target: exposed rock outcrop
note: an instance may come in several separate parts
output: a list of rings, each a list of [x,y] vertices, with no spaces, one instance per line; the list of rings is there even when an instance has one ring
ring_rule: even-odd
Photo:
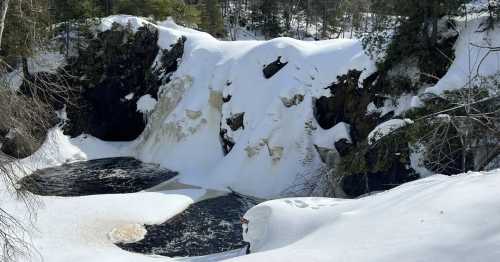
[[[270,64],[265,66],[263,70],[264,77],[267,79],[270,79],[288,64],[288,62],[281,62],[281,56],[279,56],[275,61]]]

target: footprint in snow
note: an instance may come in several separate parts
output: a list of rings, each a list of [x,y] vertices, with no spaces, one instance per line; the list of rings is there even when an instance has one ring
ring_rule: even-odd
[[[306,202],[299,200],[294,200],[295,204],[296,207],[301,208],[305,208],[309,207],[309,203],[308,205]]]

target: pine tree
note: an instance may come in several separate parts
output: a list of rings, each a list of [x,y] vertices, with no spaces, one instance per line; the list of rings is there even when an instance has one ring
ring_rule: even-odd
[[[222,38],[226,36],[223,19],[221,12],[221,8],[218,0],[203,0],[201,3],[201,23],[200,28],[218,38]]]
[[[260,8],[263,18],[262,30],[265,32],[266,38],[271,38],[279,36],[283,32],[279,15],[280,13],[278,1],[270,0],[263,0]]]

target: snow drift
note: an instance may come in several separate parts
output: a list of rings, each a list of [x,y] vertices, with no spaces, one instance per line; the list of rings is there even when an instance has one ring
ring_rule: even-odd
[[[360,199],[346,200],[319,198],[297,198],[276,200],[260,204],[249,211],[244,217],[250,221],[245,239],[251,243],[253,254],[232,260],[233,261],[420,261],[497,261],[500,256],[500,221],[494,218],[500,217],[500,209],[494,208],[500,204],[500,169],[492,172],[463,174],[454,177],[442,176],[434,176],[403,185],[393,190]]]

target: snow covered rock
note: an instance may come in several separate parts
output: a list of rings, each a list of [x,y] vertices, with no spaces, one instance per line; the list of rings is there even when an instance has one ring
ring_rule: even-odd
[[[384,137],[405,126],[413,123],[413,121],[409,119],[392,119],[390,120],[385,122],[379,125],[370,132],[368,136],[368,142],[370,145],[373,144]]]
[[[219,41],[207,34],[178,26],[170,22],[159,24],[159,44],[162,49],[168,49],[181,38],[184,46],[183,55],[176,71],[170,74],[171,82],[161,84],[157,106],[149,118],[145,132],[134,142],[136,157],[144,161],[160,163],[165,167],[178,171],[181,182],[219,188],[229,187],[246,194],[264,197],[280,195],[306,180],[314,179],[309,175],[324,166],[315,147],[315,141],[324,133],[315,118],[314,102],[317,98],[331,95],[325,88],[351,69],[362,71],[366,68],[373,68],[373,62],[364,53],[360,42],[353,40],[339,40],[307,42],[284,38],[267,41],[239,41],[233,42]],[[335,141],[331,140],[329,147],[333,149]],[[274,61],[272,70],[268,61]],[[158,66],[163,65],[158,58]]]
[[[137,111],[143,113],[143,114],[147,114],[153,111],[157,103],[157,100],[152,97],[152,96],[148,94],[143,96],[137,101]]]

